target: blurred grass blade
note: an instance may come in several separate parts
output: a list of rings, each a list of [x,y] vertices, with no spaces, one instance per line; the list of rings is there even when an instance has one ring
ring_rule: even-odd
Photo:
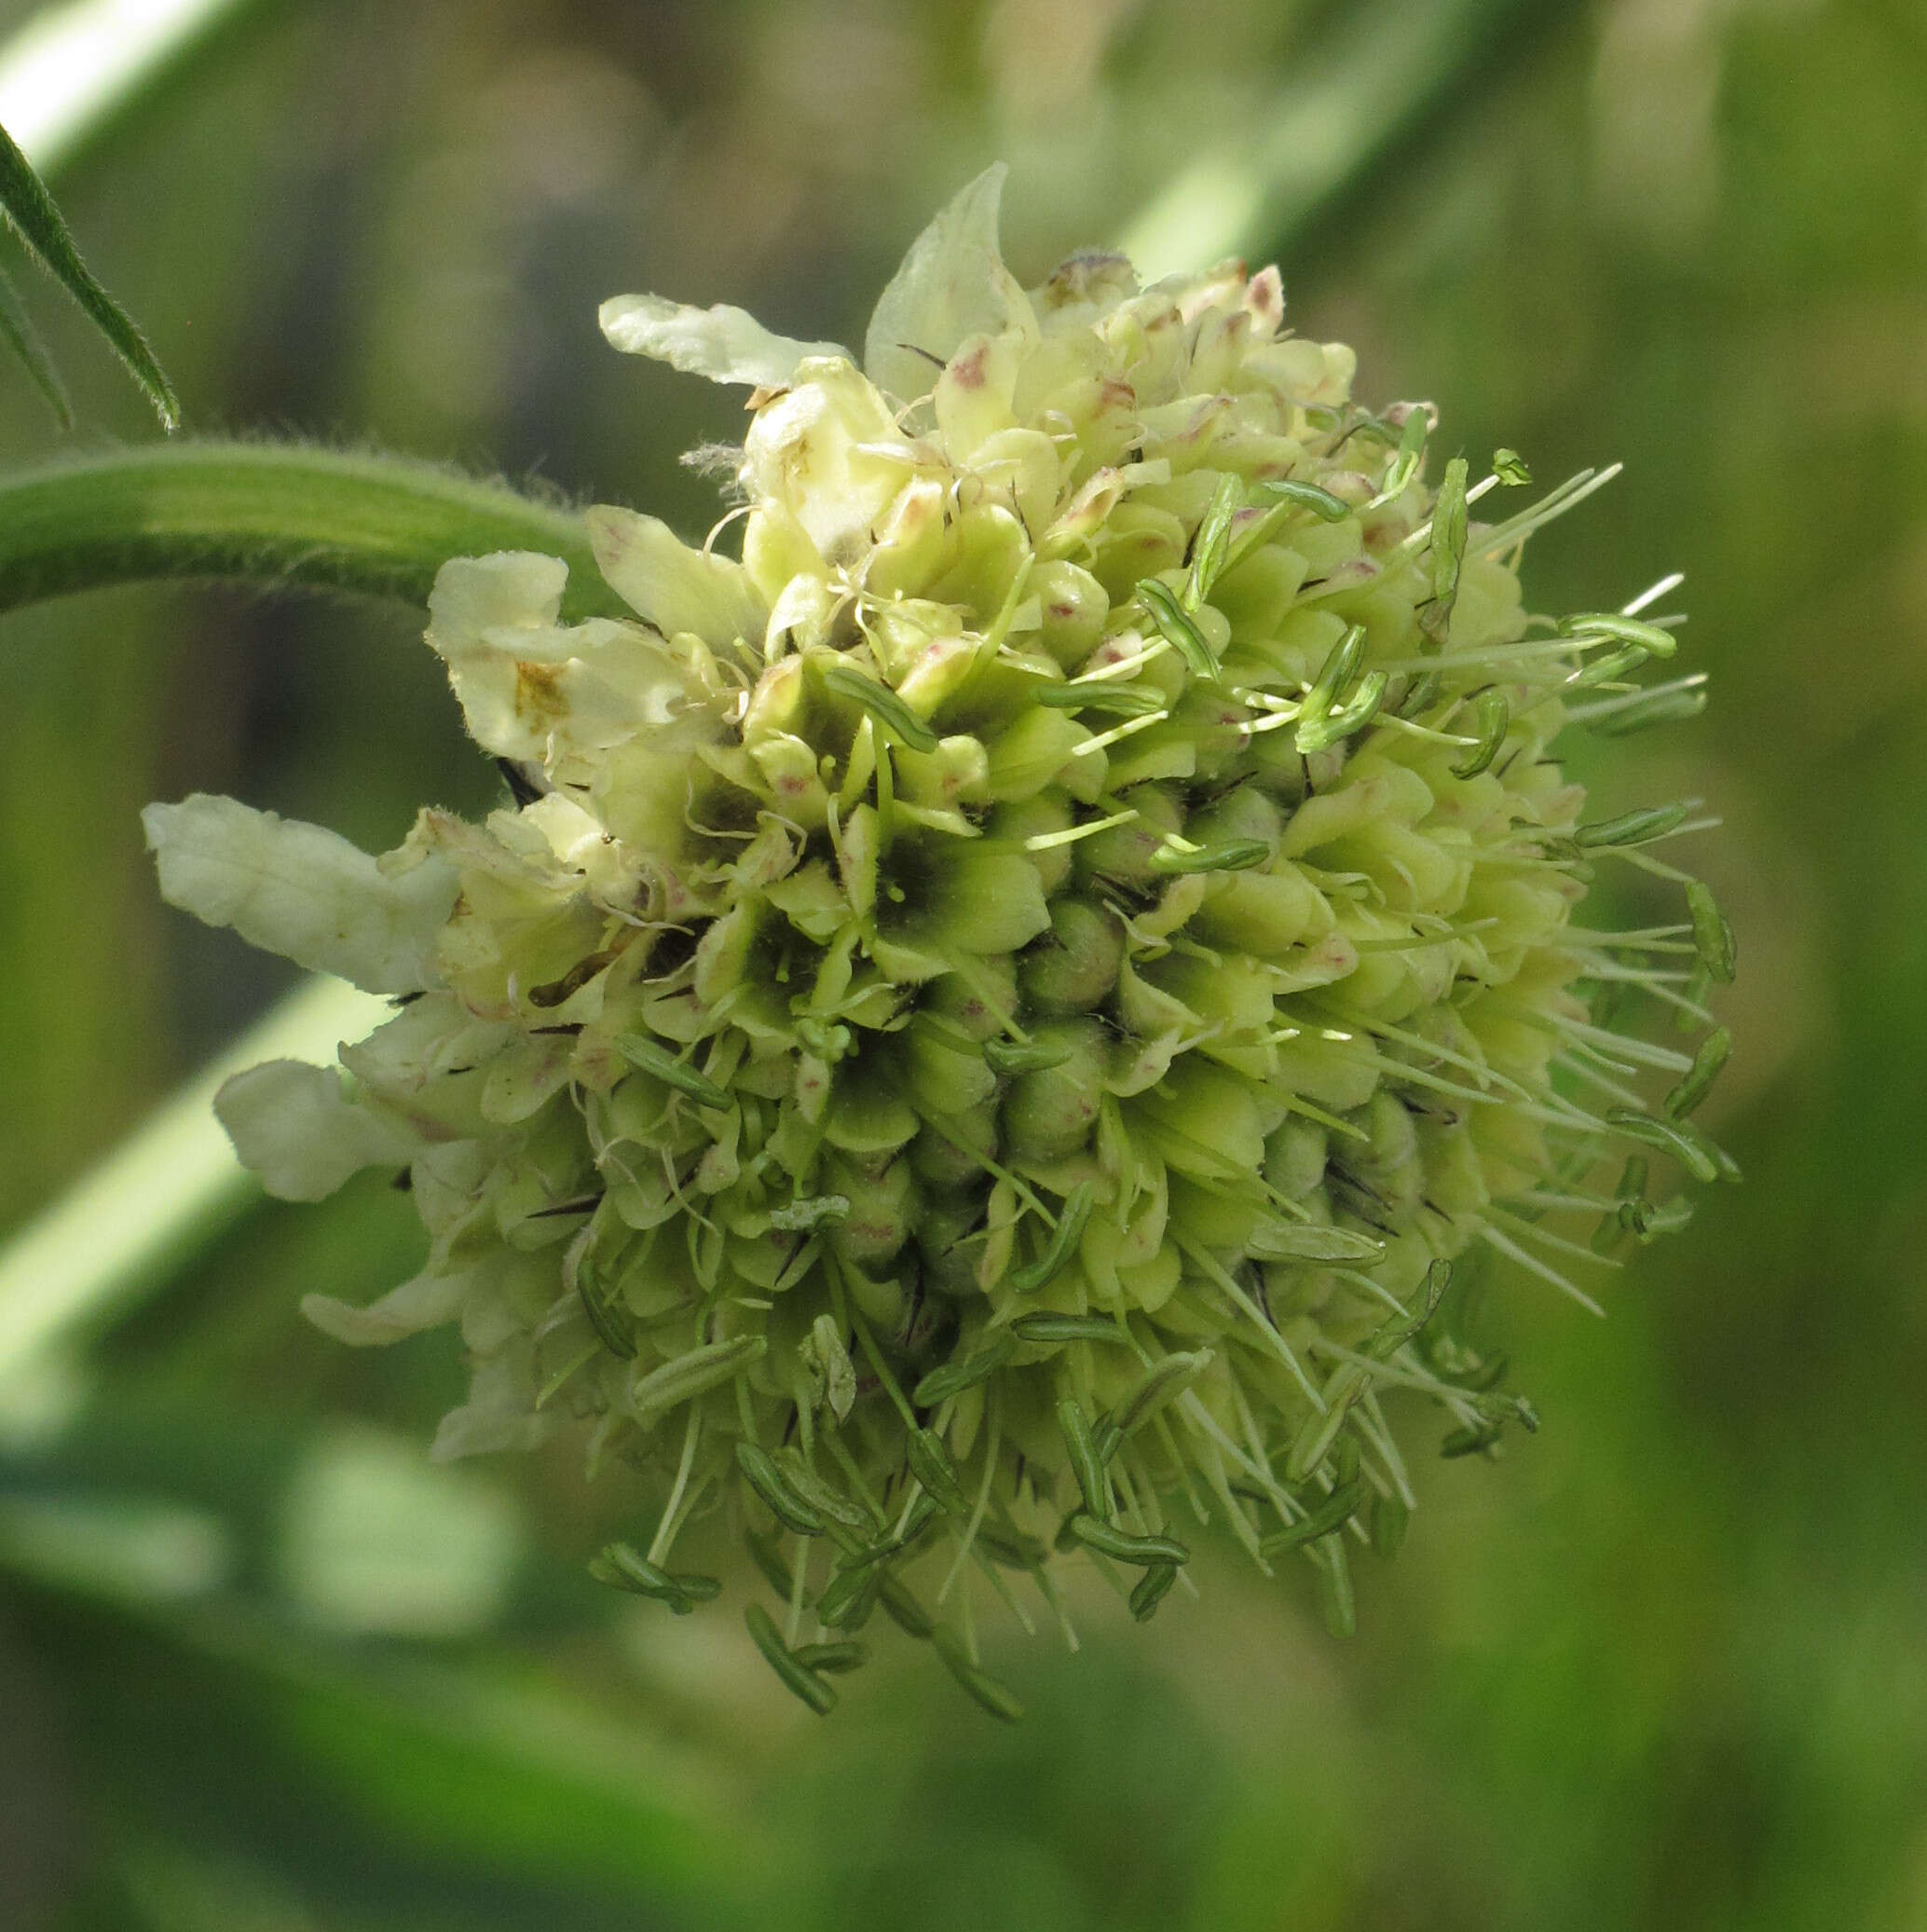
[[[526,548],[559,556],[570,567],[564,618],[631,614],[602,581],[580,514],[567,507],[422,461],[284,444],[198,442],[114,451],[0,476],[0,611],[67,593],[129,582],[198,579],[335,589],[424,606],[440,565],[449,557]]]
[[[233,1551],[223,1525],[209,1513],[151,1497],[53,1495],[0,1496],[0,1567],[47,1585],[129,1604],[163,1603],[201,1596],[225,1581],[233,1568]]]
[[[1404,133],[1452,93],[1509,29],[1523,45],[1529,14],[1536,23],[1567,10],[1556,7],[1530,9],[1520,0],[1381,0],[1338,11],[1342,21],[1308,57],[1309,75],[1282,90],[1267,114],[1240,117],[1236,132],[1205,150],[1130,222],[1117,242],[1147,281],[1229,255],[1265,254],[1279,249],[1344,194],[1357,187],[1368,169]]]
[[[10,1604],[36,1655],[49,1659],[98,1752],[96,1784],[113,1796],[106,1809],[143,1843],[205,1842],[211,1818],[233,1825],[267,1870],[295,1879],[315,1911],[212,1922],[241,1926],[624,1927],[757,1924],[741,1894],[765,1878],[763,1855],[723,1823],[745,1802],[742,1774],[723,1753],[676,1738],[642,1695],[605,1682],[593,1690],[506,1659],[327,1640],[229,1590],[205,1597],[134,1599],[64,1578],[20,1583]],[[460,1909],[417,1914],[395,1902],[444,1897],[454,1882]],[[129,1919],[117,1914],[101,1924],[204,1927],[204,1918]]]
[[[72,4],[41,7],[0,49],[0,119],[44,178],[53,176],[118,111],[132,104],[215,29],[254,9],[258,0],[72,0]]]
[[[179,427],[180,412],[174,391],[136,325],[86,267],[48,189],[19,145],[0,125],[0,211],[25,245],[76,302],[120,357],[170,432]]]
[[[241,1169],[211,1109],[214,1091],[230,1074],[264,1060],[285,1057],[332,1062],[340,1038],[360,1036],[390,1013],[386,1003],[333,980],[316,979],[275,1008],[221,1056],[176,1091],[127,1142],[0,1249],[0,1391],[34,1368],[50,1351],[168,1282],[171,1271],[259,1194],[258,1184]]]
[[[62,429],[72,429],[75,420],[67,393],[44,343],[25,312],[11,279],[0,270],[0,334],[26,371]]]

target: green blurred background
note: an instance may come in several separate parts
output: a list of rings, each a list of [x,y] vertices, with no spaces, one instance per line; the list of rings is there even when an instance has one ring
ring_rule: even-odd
[[[1172,269],[1196,250],[1280,260],[1296,327],[1357,345],[1365,398],[1436,397],[1448,449],[1520,448],[1542,481],[1621,458],[1624,479],[1532,544],[1527,592],[1544,609],[1611,606],[1674,567],[1688,573],[1684,662],[1715,677],[1701,721],[1576,754],[1607,806],[1699,792],[1727,819],[1693,851],[1740,931],[1734,1061],[1706,1117],[1749,1175],[1606,1286],[1604,1323],[1524,1280],[1499,1284],[1490,1315],[1547,1427],[1499,1461],[1436,1465],[1401,1557],[1360,1575],[1360,1638],[1333,1645],[1303,1592],[1207,1559],[1205,1594],[1142,1630],[1100,1611],[1083,1654],[1015,1639],[996,1659],[1032,1715],[996,1728],[907,1643],[854,1680],[827,1725],[784,1698],[728,1613],[682,1620],[606,1600],[580,1563],[643,1504],[612,1479],[586,1494],[567,1449],[526,1467],[430,1468],[423,1446],[460,1379],[452,1337],[352,1354],[305,1328],[294,1305],[311,1288],[362,1300],[412,1270],[408,1204],[376,1182],[320,1208],[253,1211],[91,1341],[66,1420],[13,1416],[0,1440],[0,1925],[26,1932],[384,1932],[395,1927],[1300,1929],[1927,1927],[1927,19],[1918,0],[252,0],[92,132],[54,183],[90,262],[149,330],[191,425],[372,443],[650,508],[699,535],[715,499],[678,452],[734,432],[739,398],[606,350],[594,306],[617,290],[742,303],[786,333],[859,340],[870,299],[931,210],[992,158],[1009,158],[1005,253],[1029,281],[1073,246],[1143,236]],[[140,804],[201,788],[322,821],[379,850],[426,799],[482,810],[496,793],[405,611],[226,591],[126,591],[77,596],[0,623],[0,1225],[21,1226],[283,987],[275,964],[163,910],[140,843]],[[76,395],[82,446],[153,435],[137,396],[45,284],[32,292]],[[32,460],[60,443],[18,376],[0,383],[4,461]]]

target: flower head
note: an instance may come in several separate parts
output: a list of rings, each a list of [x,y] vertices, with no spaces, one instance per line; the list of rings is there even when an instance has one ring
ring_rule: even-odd
[[[518,800],[476,827],[433,810],[384,858],[219,799],[149,811],[168,897],[290,956],[399,997],[396,1016],[327,1071],[281,1062],[231,1081],[219,1108],[242,1155],[279,1193],[315,1199],[362,1164],[406,1162],[430,1247],[423,1273],[368,1309],[310,1296],[309,1318],[353,1344],[459,1322],[475,1380],[436,1440],[444,1456],[528,1446],[577,1418],[592,1450],[657,1473],[665,1491],[654,1534],[598,1559],[604,1579],[685,1610],[718,1585],[672,1566],[678,1531],[698,1512],[727,1511],[789,1605],[786,1635],[754,1610],[751,1629],[790,1685],[816,1706],[875,1607],[927,1637],[982,1702],[1008,1706],[944,1621],[979,1570],[1003,1589],[1093,1555],[1149,1617],[1187,1554],[1175,1524],[1214,1513],[1262,1564],[1304,1550],[1340,1626],[1350,1618],[1345,1528],[1394,1543],[1412,1499],[1394,1412],[1435,1404],[1462,1453],[1532,1418],[1456,1329],[1454,1270],[1494,1250],[1567,1287],[1560,1217],[1590,1213],[1600,1247],[1680,1223],[1685,1203],[1647,1199],[1649,1158],[1712,1178],[1728,1163],[1686,1117],[1725,1049],[1716,1033],[1697,1058],[1611,1033],[1601,995],[1646,988],[1699,1021],[1701,993],[1651,963],[1678,955],[1729,975],[1730,935],[1697,884],[1688,925],[1614,938],[1570,921],[1603,856],[1685,882],[1644,849],[1687,818],[1682,806],[1591,824],[1551,747],[1575,723],[1610,732],[1697,708],[1695,679],[1642,689],[1630,675],[1675,641],[1638,609],[1550,621],[1527,614],[1514,569],[1524,536],[1601,480],[1588,475],[1489,525],[1471,507],[1525,476],[1507,452],[1480,484],[1457,457],[1427,480],[1430,406],[1360,407],[1350,350],[1290,335],[1278,272],[1222,267],[1143,289],[1121,256],[1081,253],[1024,292],[997,253],[997,170],[938,215],[878,305],[863,357],[774,337],[741,312],[619,297],[601,315],[614,344],[750,391],[738,562],[627,509],[588,513],[599,567],[636,618],[559,623],[564,565],[523,553],[450,561],[428,628],[477,742],[505,765]],[[1657,1111],[1625,1082],[1641,1066],[1685,1073]]]

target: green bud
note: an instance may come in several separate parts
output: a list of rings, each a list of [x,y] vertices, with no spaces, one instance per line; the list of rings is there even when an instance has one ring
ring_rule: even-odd
[[[1103,1030],[1093,1021],[1066,1021],[1035,1030],[1036,1044],[1067,1048],[1062,1062],[1015,1076],[1004,1098],[1002,1114],[1004,1142],[1018,1158],[1053,1161],[1076,1151],[1087,1142],[1096,1122],[1110,1055]]]
[[[1115,986],[1125,950],[1124,933],[1114,915],[1086,900],[1063,897],[1052,907],[1052,929],[1021,955],[1019,985],[1026,1003],[1040,1012],[1083,1012],[1098,1005]]]

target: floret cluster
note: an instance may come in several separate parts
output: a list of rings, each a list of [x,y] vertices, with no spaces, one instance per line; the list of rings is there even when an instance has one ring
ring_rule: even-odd
[[[350,1344],[458,1322],[474,1380],[436,1440],[440,1455],[521,1448],[580,1425],[593,1459],[656,1473],[654,1525],[597,1560],[603,1578],[683,1610],[718,1587],[674,1560],[694,1516],[726,1511],[783,1599],[749,1622],[786,1682],[820,1709],[876,1607],[937,1647],[990,1708],[1013,1706],[975,1659],[972,1592],[1059,1601],[1063,1563],[1093,1560],[1148,1617],[1186,1562],[1188,1523],[1222,1525],[1262,1565],[1308,1555],[1335,1627],[1352,1617],[1347,1542],[1394,1546],[1414,1499],[1393,1412],[1434,1406],[1450,1453],[1483,1451],[1531,1413],[1455,1329],[1454,1269],[1494,1251],[1567,1287],[1571,1216],[1590,1214],[1601,1248],[1678,1223],[1685,1203],[1647,1199],[1649,1156],[1711,1178],[1729,1164],[1687,1117],[1726,1050],[1718,1033],[1694,1056],[1609,1030],[1602,994],[1646,992],[1701,1024],[1702,981],[1731,973],[1731,936],[1700,886],[1682,923],[1627,936],[1579,929],[1572,916],[1604,856],[1689,884],[1647,847],[1691,825],[1685,805],[1592,824],[1552,747],[1571,724],[1619,732],[1696,709],[1696,680],[1635,681],[1675,640],[1641,605],[1553,622],[1527,613],[1515,569],[1524,537],[1603,479],[1584,475],[1515,514],[1524,466],[1436,460],[1432,409],[1355,403],[1351,351],[1287,331],[1278,273],[1234,265],[1143,288],[1119,255],[1081,253],[1025,292],[997,253],[995,170],[937,217],[880,302],[863,355],[774,337],[741,312],[620,297],[602,311],[613,343],[752,391],[736,471],[741,560],[627,509],[588,512],[596,560],[635,619],[559,623],[566,566],[531,554],[449,561],[428,627],[477,744],[503,763],[514,799],[478,826],[434,809],[385,857],[215,798],[149,812],[168,897],[290,956],[396,997],[395,1017],[326,1069],[275,1062],[232,1081],[219,1105],[242,1155],[280,1194],[314,1199],[365,1164],[404,1168],[430,1242],[421,1273],[367,1309],[311,1297],[309,1317]],[[1628,1081],[1648,1067],[1683,1076],[1659,1105]]]

